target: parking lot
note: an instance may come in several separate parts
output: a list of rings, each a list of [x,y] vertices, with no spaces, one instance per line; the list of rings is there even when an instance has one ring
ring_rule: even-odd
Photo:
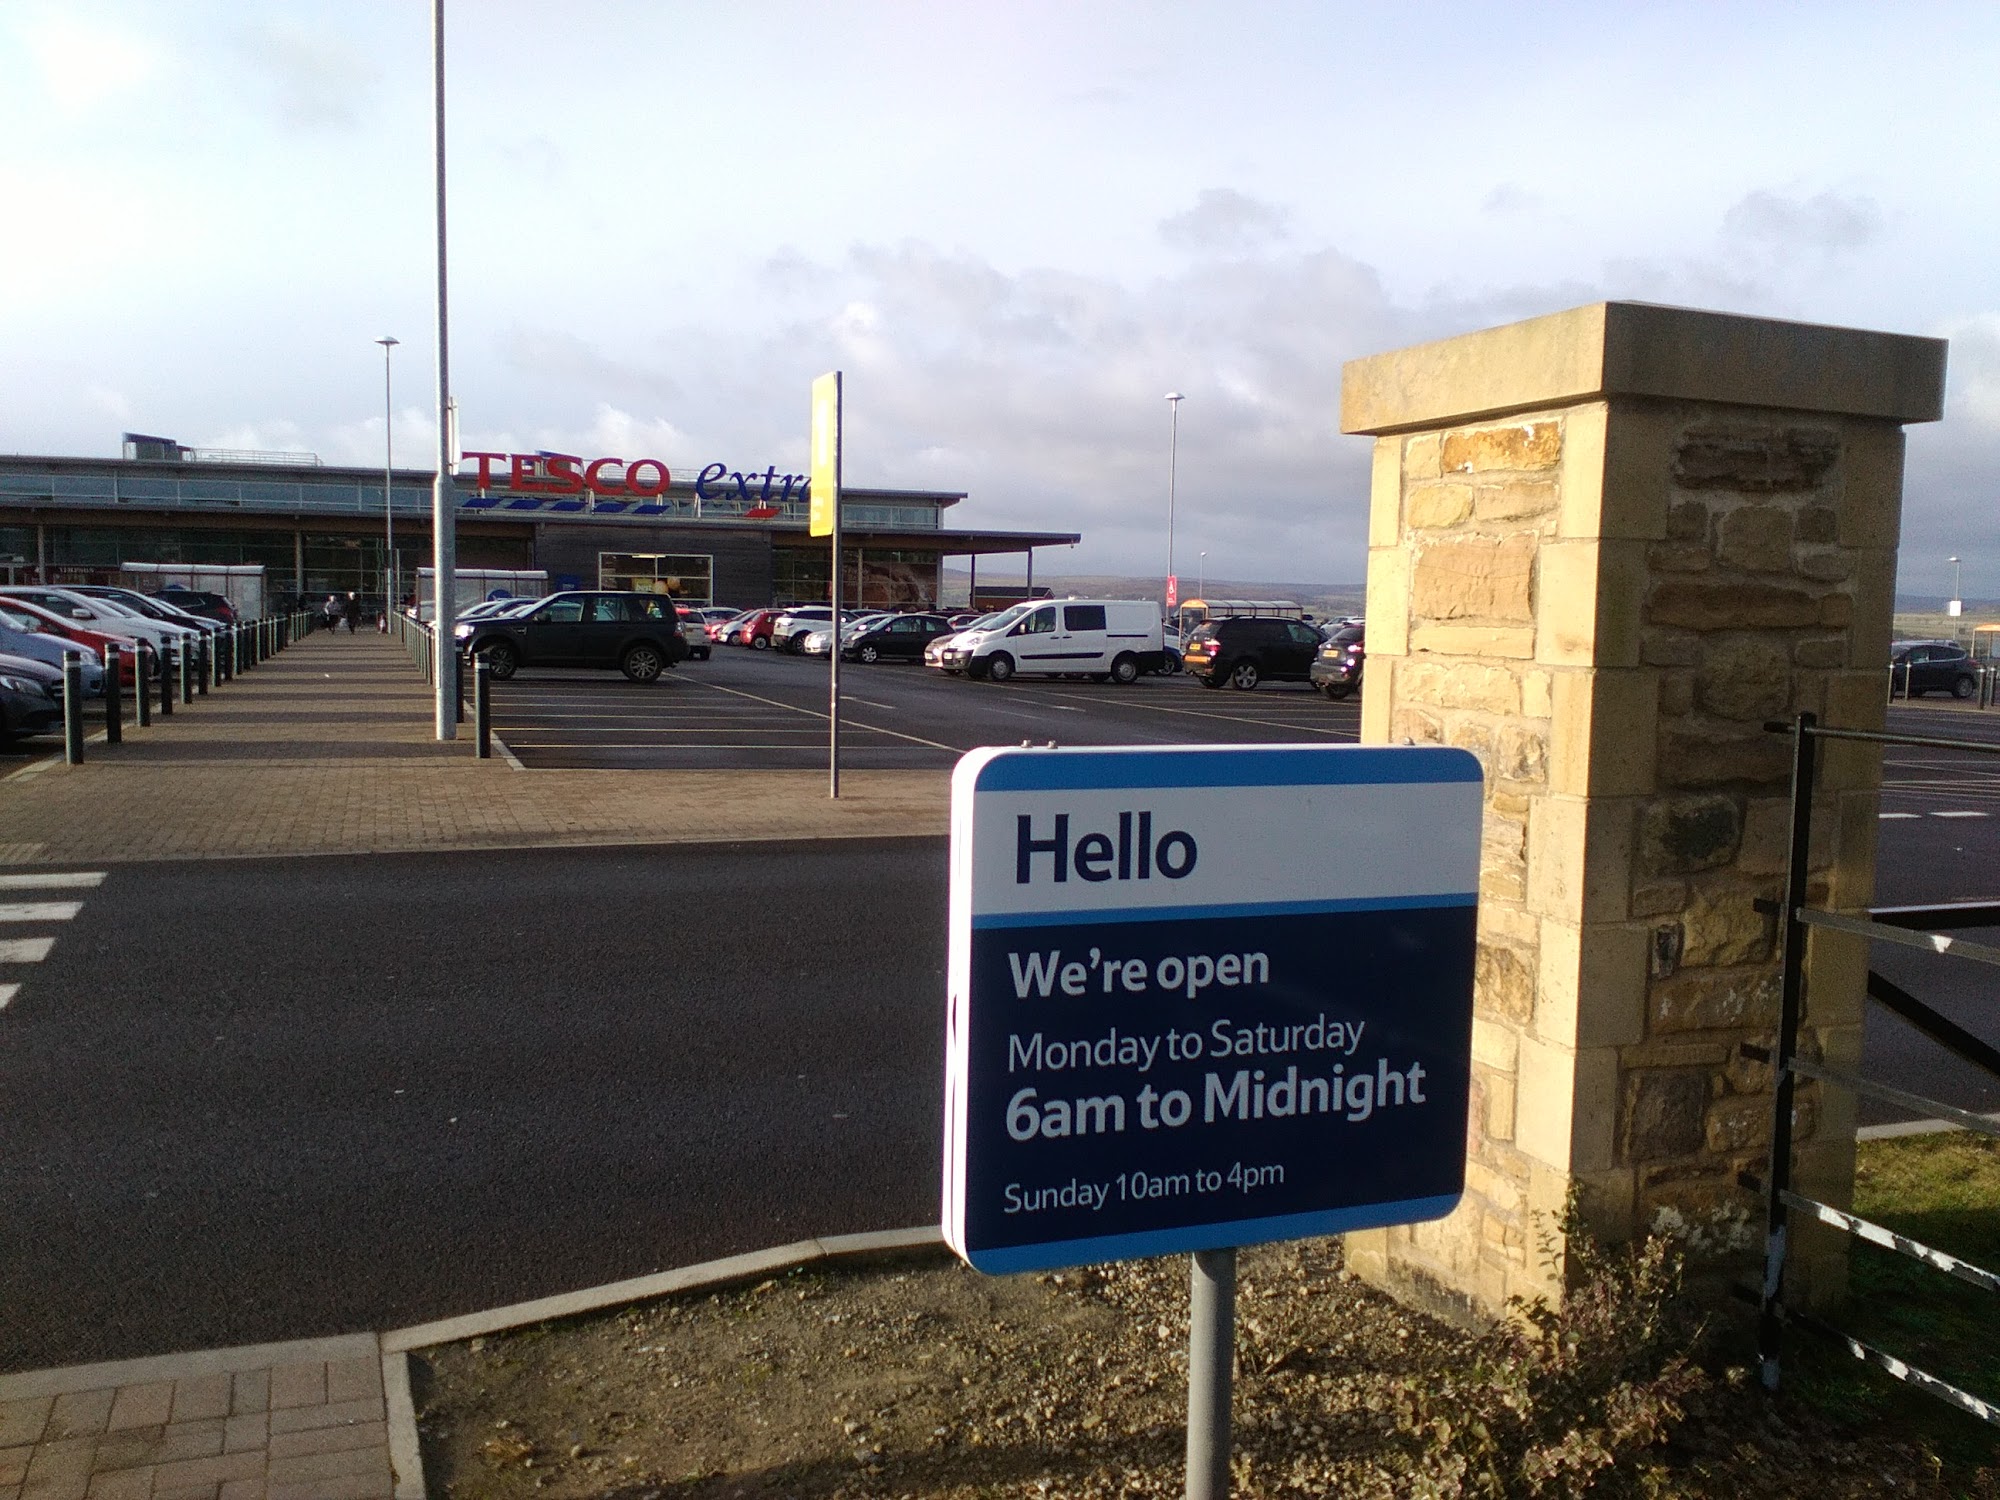
[[[1027,741],[1064,745],[1353,741],[1358,738],[1359,698],[1332,703],[1304,684],[1266,684],[1250,692],[1205,689],[1188,677],[1146,677],[1129,686],[1021,677],[1002,685],[944,676],[914,665],[843,663],[843,765],[857,769],[947,769],[971,747]],[[685,663],[656,684],[633,684],[617,674],[526,669],[492,689],[493,731],[526,768],[814,769],[826,765],[828,694],[826,660],[719,646],[710,661]]]

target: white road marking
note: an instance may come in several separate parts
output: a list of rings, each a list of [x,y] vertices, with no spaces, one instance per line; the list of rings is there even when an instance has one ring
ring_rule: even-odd
[[[0,922],[43,922],[72,920],[82,908],[82,902],[26,902],[22,903],[0,903]]]
[[[1882,820],[1894,820],[1917,819],[1922,815],[1912,812],[1880,812],[1877,817]]]
[[[44,960],[53,948],[55,939],[48,937],[23,939],[0,939],[0,963],[32,963]]]
[[[0,890],[75,888],[89,888],[101,885],[106,877],[105,872],[48,872],[50,873],[0,875]]]
[[[1946,819],[1981,819],[1991,817],[1990,813],[1984,811],[1970,810],[1946,810],[1930,812],[1931,817]]]
[[[12,1000],[20,988],[19,983],[0,984],[0,1009],[5,1009]]]

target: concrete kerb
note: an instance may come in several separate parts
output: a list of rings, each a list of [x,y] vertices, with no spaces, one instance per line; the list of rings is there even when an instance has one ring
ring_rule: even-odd
[[[1950,1121],[1935,1119],[1921,1119],[1862,1127],[1856,1130],[1856,1139],[1863,1142],[1876,1140],[1905,1138],[1962,1131],[1967,1127]],[[1985,1114],[1984,1118],[2000,1124],[2000,1112]]]

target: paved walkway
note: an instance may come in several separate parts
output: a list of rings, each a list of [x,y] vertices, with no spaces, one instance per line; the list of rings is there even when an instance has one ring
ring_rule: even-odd
[[[938,771],[865,771],[844,773],[840,801],[828,799],[823,772],[518,771],[502,759],[476,760],[468,724],[452,744],[431,737],[431,693],[398,644],[380,635],[316,634],[143,730],[127,721],[122,745],[91,744],[81,767],[40,760],[0,780],[0,865],[321,853],[946,833],[949,773]]]
[[[383,1355],[374,1334],[290,1344],[266,1345],[0,1377],[0,1500],[387,1500],[424,1494],[403,1354]]]

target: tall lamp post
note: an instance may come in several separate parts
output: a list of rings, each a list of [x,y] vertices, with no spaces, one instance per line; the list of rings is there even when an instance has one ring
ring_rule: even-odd
[[[1198,597],[1206,597],[1205,582],[1205,567],[1206,549],[1199,553],[1198,576]]]
[[[1175,574],[1174,523],[1177,459],[1178,404],[1185,398],[1182,393],[1175,391],[1166,393],[1165,399],[1170,403],[1170,454],[1169,499],[1167,526],[1167,578],[1172,581]],[[1167,585],[1177,595],[1177,589],[1171,582]]]
[[[394,541],[392,497],[393,487],[393,407],[391,377],[391,351],[400,342],[394,336],[385,336],[374,341],[384,348],[385,398],[385,509],[384,618],[399,606],[398,573]]]
[[[458,707],[455,576],[455,489],[452,474],[454,450],[454,414],[449,385],[446,233],[447,229],[444,0],[433,0],[434,157],[436,209],[436,389],[437,459],[432,503],[434,594],[434,623],[440,668],[437,672],[434,705],[436,738],[441,741],[455,740]]]
[[[1954,569],[1954,580],[1952,594],[1948,607],[1948,614],[1955,617],[1962,614],[1963,604],[1960,586],[1960,569],[1961,559],[1955,555],[1947,559]]]

